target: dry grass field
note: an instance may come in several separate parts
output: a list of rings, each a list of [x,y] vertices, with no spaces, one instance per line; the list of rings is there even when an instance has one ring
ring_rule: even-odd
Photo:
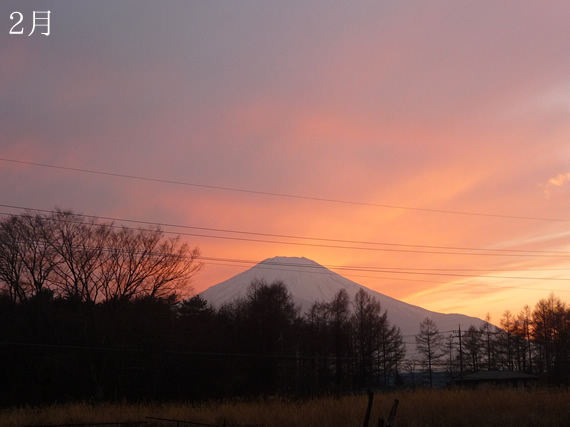
[[[294,427],[311,426],[339,427],[362,426],[367,406],[367,395],[337,398],[322,398],[295,402],[276,398],[251,401],[237,400],[188,405],[179,403],[163,404],[116,404],[110,403],[93,405],[85,403],[49,406],[38,408],[19,408],[0,412],[0,426],[12,427],[90,423],[104,423],[132,421],[146,421],[148,426],[177,426],[172,422],[153,421],[145,417],[169,418],[213,425],[251,425]],[[570,426],[570,391],[557,389],[546,391],[491,390],[485,391],[471,391],[461,390],[411,391],[375,395],[370,426],[376,426],[379,417],[387,418],[394,399],[400,401],[396,419],[397,427],[430,426],[499,426],[503,427],[538,426]]]

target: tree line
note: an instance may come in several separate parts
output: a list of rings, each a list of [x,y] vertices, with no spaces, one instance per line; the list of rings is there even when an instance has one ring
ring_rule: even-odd
[[[193,277],[201,268],[198,251],[181,242],[179,238],[169,238],[158,228],[131,228],[57,209],[49,214],[27,213],[7,216],[0,222],[0,387],[7,403],[36,403],[50,400],[144,398],[192,398],[275,393],[316,394],[351,390],[380,382],[387,384],[394,381],[404,355],[404,344],[399,329],[390,323],[377,300],[361,290],[351,302],[345,291],[339,292],[332,301],[315,303],[309,313],[300,313],[284,283],[253,282],[244,298],[215,310],[199,297],[184,299]]]
[[[159,228],[135,229],[59,210],[45,215],[29,213],[5,217],[0,223],[0,405],[31,404],[70,400],[163,399],[198,399],[281,393],[307,396],[354,391],[369,387],[387,387],[405,383],[405,376],[423,370],[431,380],[436,370],[454,375],[485,369],[506,369],[534,373],[554,382],[569,384],[568,370],[570,308],[553,295],[515,316],[505,311],[499,330],[488,323],[446,336],[429,318],[423,321],[416,339],[416,354],[408,355],[400,329],[389,321],[389,315],[375,298],[361,289],[352,300],[343,289],[330,301],[315,302],[306,313],[301,313],[283,282],[253,281],[244,297],[214,310],[200,295],[185,300],[193,276],[202,268],[198,252],[176,238],[168,238]]]
[[[433,372],[438,371],[446,371],[450,379],[460,380],[464,374],[482,371],[504,370],[537,375],[544,383],[570,385],[570,307],[558,297],[551,293],[548,298],[540,299],[533,310],[527,305],[515,316],[508,310],[504,312],[499,322],[500,327],[493,326],[488,315],[485,322],[478,328],[473,325],[462,331],[460,326],[450,333],[441,333],[436,324],[427,317],[420,325],[420,331],[416,337],[417,356],[406,359],[406,366],[409,371],[414,371],[420,366],[428,376],[428,385],[433,386]]]

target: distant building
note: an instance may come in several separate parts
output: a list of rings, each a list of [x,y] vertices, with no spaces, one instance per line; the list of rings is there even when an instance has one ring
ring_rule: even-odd
[[[463,380],[457,380],[458,385],[462,383],[465,387],[475,388],[497,388],[495,387],[510,388],[529,387],[536,384],[538,377],[530,374],[508,371],[482,371],[464,376]]]

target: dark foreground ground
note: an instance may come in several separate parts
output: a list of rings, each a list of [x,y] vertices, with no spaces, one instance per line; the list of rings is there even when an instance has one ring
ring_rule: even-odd
[[[145,404],[111,403],[93,405],[85,403],[58,405],[36,408],[14,408],[0,412],[0,426],[36,426],[99,423],[142,422],[138,425],[155,426],[177,426],[176,421],[159,421],[147,417],[171,419],[216,426],[240,426],[253,425],[295,427],[311,426],[346,427],[363,425],[368,399],[367,395],[335,397],[299,401],[271,398],[252,400],[236,400],[198,404],[168,403]],[[570,427],[570,391],[565,389],[548,390],[494,390],[478,391],[456,390],[426,390],[376,394],[374,397],[369,426],[377,426],[379,418],[387,419],[396,398],[399,402],[395,420],[398,427],[427,426],[499,426],[504,427],[535,426]],[[178,423],[179,426],[192,426],[188,423]]]

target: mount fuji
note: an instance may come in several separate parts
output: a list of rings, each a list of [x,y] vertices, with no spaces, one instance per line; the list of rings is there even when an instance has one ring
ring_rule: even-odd
[[[212,306],[217,308],[238,298],[246,296],[247,290],[253,280],[263,280],[269,284],[275,281],[282,281],[287,287],[295,303],[301,307],[301,314],[305,313],[315,301],[330,302],[339,290],[345,289],[352,302],[358,290],[363,289],[379,301],[383,311],[387,310],[388,320],[394,325],[399,327],[407,342],[411,344],[413,340],[412,336],[418,334],[420,322],[429,317],[435,322],[441,332],[447,332],[457,329],[459,325],[466,331],[471,324],[477,327],[485,323],[481,319],[460,314],[446,314],[430,311],[423,308],[406,303],[367,288],[340,275],[307,258],[287,257],[274,257],[261,262],[250,269],[205,290],[199,295]]]

